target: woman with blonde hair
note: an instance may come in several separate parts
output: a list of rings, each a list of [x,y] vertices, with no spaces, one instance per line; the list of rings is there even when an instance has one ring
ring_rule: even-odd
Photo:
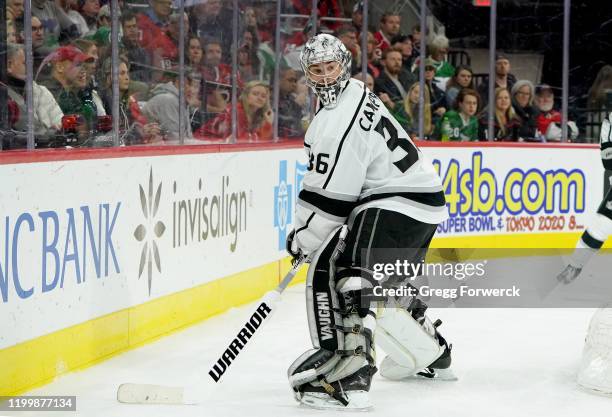
[[[495,91],[495,104],[493,126],[494,124],[494,132],[493,141],[518,141],[519,137],[519,130],[521,126],[521,120],[517,115],[512,105],[510,93],[508,89],[504,87],[498,87]],[[482,140],[488,140],[488,108],[485,108],[481,113],[479,121],[479,138]]]
[[[263,81],[255,80],[247,83],[244,87],[237,104],[237,143],[260,142],[272,140],[272,133],[273,113],[270,104],[270,89],[268,84]],[[195,136],[199,138],[220,138],[229,140],[232,132],[231,119],[231,105],[228,105],[226,110],[200,128],[196,132]]]
[[[431,135],[433,129],[432,120],[429,91],[426,87],[424,90],[424,132],[425,138],[418,138],[419,128],[419,101],[420,87],[418,81],[410,86],[403,103],[397,103],[393,109],[392,113],[396,119],[408,133],[412,139],[425,139]]]

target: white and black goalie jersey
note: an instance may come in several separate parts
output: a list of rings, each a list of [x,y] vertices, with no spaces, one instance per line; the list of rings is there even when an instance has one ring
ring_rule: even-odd
[[[332,109],[320,108],[309,127],[305,137],[305,147],[309,160],[308,171],[303,180],[303,188],[298,197],[296,217],[296,237],[298,245],[304,252],[309,253],[316,250],[333,229],[344,223],[351,212],[355,214],[369,207],[375,207],[402,213],[424,223],[437,224],[445,220],[448,216],[440,178],[431,163],[421,152],[375,94],[369,91],[361,81],[351,79],[346,88],[340,95],[338,106]]]
[[[612,113],[610,113],[606,119],[602,123],[600,131],[600,140],[601,156],[603,165],[606,170],[612,170]]]

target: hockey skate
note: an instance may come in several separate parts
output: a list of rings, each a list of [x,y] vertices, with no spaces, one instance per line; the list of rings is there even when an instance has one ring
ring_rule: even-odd
[[[582,268],[577,267],[570,264],[566,266],[566,268],[557,276],[557,280],[562,283],[567,284],[571,283],[574,280],[578,277],[582,270]]]

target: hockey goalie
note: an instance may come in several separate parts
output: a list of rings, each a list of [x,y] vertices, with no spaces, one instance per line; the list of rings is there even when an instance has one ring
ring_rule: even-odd
[[[330,409],[366,409],[371,406],[368,396],[372,377],[376,371],[375,345],[379,346],[389,355],[382,361],[381,376],[397,380],[413,376],[450,379],[451,347],[436,329],[440,322],[432,323],[425,314],[426,306],[417,299],[381,308],[379,303],[364,304],[362,296],[374,285],[371,265],[386,261],[383,248],[405,250],[409,262],[421,262],[439,223],[448,217],[441,181],[431,162],[427,160],[379,99],[360,81],[350,78],[351,56],[339,39],[327,34],[320,34],[308,40],[301,54],[301,64],[309,85],[319,99],[318,110],[306,133],[304,145],[310,163],[297,204],[295,230],[288,236],[287,249],[292,256],[311,254],[306,286],[306,302],[310,332],[313,347],[295,360],[288,370],[289,381],[297,400],[308,407]]]

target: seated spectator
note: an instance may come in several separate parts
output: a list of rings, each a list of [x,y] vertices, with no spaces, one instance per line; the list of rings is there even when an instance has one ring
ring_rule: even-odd
[[[26,76],[25,57],[23,46],[14,44],[8,44],[7,53],[7,78],[8,96],[15,104],[19,110],[12,113],[17,116],[11,125],[13,129],[21,131],[27,131],[27,110],[25,98],[25,80]],[[35,136],[39,136],[52,134],[61,129],[61,121],[63,113],[50,91],[37,83],[33,81],[32,85],[33,105],[33,128]]]
[[[126,11],[121,14],[120,20],[123,32],[123,36],[121,40],[122,46],[125,50],[129,61],[130,74],[130,80],[148,83],[151,81],[151,68],[152,64],[150,55],[144,48],[141,39],[136,17],[131,11]]]
[[[367,88],[372,92],[374,91],[374,79],[371,74],[367,73],[366,74],[366,78],[364,81],[363,77],[363,73],[362,72],[358,72],[351,77],[361,81],[365,83]]]
[[[600,135],[601,121],[607,117],[609,111],[612,107],[612,65],[604,65],[599,71],[591,87],[589,88],[587,98],[587,110],[586,137],[587,141],[599,141]]]
[[[203,72],[205,80],[226,84],[230,84],[232,80],[231,75],[231,68],[229,65],[222,63],[223,50],[221,41],[215,38],[211,38],[206,40],[204,47],[204,65]]]
[[[98,28],[103,27],[111,28],[111,15],[110,8],[109,4],[103,5],[105,6],[100,7],[97,18],[97,26]]]
[[[343,17],[341,8],[338,0],[317,1],[317,16],[322,17],[327,17],[338,18]],[[305,15],[310,15],[312,10],[312,0],[292,0],[289,2],[293,7],[295,13]],[[327,28],[328,32],[332,32],[338,29],[341,24],[339,22],[332,20],[322,21],[320,23],[321,27]]]
[[[298,81],[298,76],[295,70],[288,68],[280,70],[279,94],[278,115],[278,133],[279,137],[300,138],[304,137],[304,131],[302,125],[302,108],[295,100],[295,94],[297,93]]]
[[[252,142],[263,142],[272,140],[273,131],[272,133],[273,113],[269,102],[270,94],[268,85],[260,81],[251,81],[245,85],[237,104],[237,137],[236,141],[239,143]],[[232,131],[231,119],[231,108],[229,105],[225,112],[221,113],[214,119],[210,121],[197,132],[196,136],[206,138],[210,137],[230,140]]]
[[[540,140],[539,136],[537,133],[537,109],[533,106],[534,98],[534,86],[529,80],[518,80],[513,86],[511,90],[513,108],[514,108],[517,115],[521,120],[521,126],[519,130],[519,137],[528,141]]]
[[[363,0],[358,0],[354,5],[352,10],[351,23],[355,30],[357,34],[360,34],[362,29],[363,23]]]
[[[23,18],[24,8],[24,0],[6,0],[6,20],[15,22],[20,20]]]
[[[244,82],[260,79],[264,76],[264,71],[258,55],[258,49],[259,43],[255,28],[247,27],[244,31],[240,43],[238,59],[239,69],[239,77]]]
[[[204,63],[203,60],[203,53],[202,44],[200,38],[196,35],[190,35],[186,43],[187,50],[185,54],[185,64],[195,71],[200,72]]]
[[[64,114],[77,114],[83,117],[86,130],[94,130],[97,122],[98,109],[91,95],[91,89],[88,88],[88,81],[85,63],[94,59],[74,46],[63,46],[54,51],[49,58],[51,65],[51,71],[50,78],[45,81],[45,85],[53,95]]]
[[[435,67],[435,76],[438,81],[440,89],[444,89],[449,78],[453,76],[455,71],[454,67],[445,59],[449,48],[449,41],[446,36],[438,34],[439,35],[434,35],[428,45],[429,56],[428,57],[429,62]],[[417,72],[420,60],[418,57],[414,63],[413,71]]]
[[[410,35],[412,40],[413,46],[413,57],[415,61],[420,55],[421,41],[421,29],[420,24],[415,24],[412,28],[411,33]]]
[[[136,15],[137,25],[141,35],[140,43],[146,50],[155,46],[150,44],[161,35],[163,30],[169,23],[169,19],[172,12],[172,0],[149,0],[150,5],[151,7]]]
[[[516,114],[512,105],[509,91],[505,88],[499,87],[495,90],[495,105],[493,125],[494,129],[493,141],[518,141],[519,137],[519,130],[521,125],[521,121]],[[485,108],[481,113],[479,121],[479,131],[478,135],[481,140],[489,140],[488,129],[488,109]]]
[[[478,141],[479,125],[477,116],[479,97],[476,91],[468,88],[460,89],[457,99],[458,110],[449,110],[444,114],[436,128],[436,133],[434,136],[438,137],[443,141]]]
[[[93,42],[85,39],[78,39],[73,42],[73,45],[80,49],[85,54],[93,58],[83,63],[83,65],[87,73],[87,87],[90,91],[97,108],[97,115],[100,116],[106,115],[106,112],[98,91],[98,82],[97,78],[98,62],[99,58],[97,45]]]
[[[386,94],[390,102],[394,103],[403,100],[406,96],[407,90],[415,81],[414,75],[407,71],[403,70],[402,65],[402,53],[398,50],[389,48],[383,52],[383,58],[382,62],[384,68],[379,77],[375,79],[375,87],[374,91],[376,95]],[[389,106],[387,99],[385,103]]]
[[[454,75],[448,80],[445,91],[447,108],[452,109],[456,109],[456,99],[460,90],[464,88],[475,89],[473,78],[473,71],[468,65],[459,65],[455,70]]]
[[[148,49],[151,54],[153,66],[165,70],[170,69],[178,64],[179,53],[178,46],[180,35],[180,21],[181,17],[180,13],[172,13],[169,19],[168,25],[154,37],[149,45]],[[189,21],[186,12],[183,16],[184,24],[184,33],[187,37],[189,33]],[[155,80],[160,80],[163,71],[153,75]]]
[[[7,43],[18,43],[18,42],[16,26],[14,21],[12,20],[7,20],[6,24],[7,30]],[[23,43],[24,42],[19,42],[19,43]]]
[[[413,51],[413,45],[410,36],[401,34],[395,36],[391,41],[392,47],[401,51],[402,55],[402,65],[405,70],[412,72],[413,62],[414,64]]]
[[[430,58],[427,58],[425,62],[425,83],[428,89],[430,98],[433,123],[436,124],[446,111],[446,96],[443,90],[438,87],[438,83],[435,77],[436,69],[434,61]]]
[[[232,45],[232,11],[227,8],[223,8],[223,0],[209,0],[202,2],[196,2],[190,14],[190,26],[196,35],[202,39],[214,38],[218,40],[221,45]],[[229,62],[230,58],[229,49],[223,57],[224,62]]]
[[[44,58],[53,52],[54,48],[45,45],[45,35],[44,28],[40,20],[35,16],[31,16],[32,38],[33,66],[34,75],[39,69],[42,62]],[[22,34],[22,40],[24,37]]]
[[[367,70],[369,74],[371,74],[374,79],[378,78],[382,69],[381,59],[382,57],[382,53],[381,49],[376,47],[376,41],[372,32],[368,31],[367,36]]]
[[[49,46],[56,46],[60,43],[65,43],[80,36],[79,30],[66,13],[56,2],[49,0],[32,0],[32,15],[37,17],[44,27],[46,36],[45,44]]]
[[[377,42],[376,47],[384,51],[391,46],[391,39],[400,33],[401,23],[401,18],[399,14],[395,12],[385,12],[381,17],[379,29],[374,35]]]
[[[352,26],[346,25],[340,27],[334,34],[344,45],[351,54],[352,59],[351,64],[351,73],[356,72],[361,65],[361,50],[358,41],[357,33]]]
[[[130,79],[129,76],[128,61],[121,60],[118,70],[119,102],[119,134],[123,144],[129,145],[149,143],[161,141],[160,126],[156,123],[149,123],[147,119],[142,113],[137,100],[129,94]],[[103,74],[105,74],[103,96],[103,100],[105,108],[108,114],[112,114],[112,79],[111,60],[107,59],[104,64]]]
[[[98,29],[98,14],[100,10],[100,4],[99,0],[78,0],[78,10],[81,17],[76,24],[79,30],[80,35],[82,36],[90,34],[94,32]]]
[[[412,139],[418,139],[419,129],[419,100],[420,88],[419,83],[415,82],[409,89],[408,93],[403,101],[394,107],[392,114],[402,126]],[[424,91],[424,118],[424,133],[425,137],[420,139],[427,139],[433,132],[432,116],[430,102],[429,92],[426,88]]]
[[[511,72],[511,65],[507,56],[500,53],[496,55],[495,70],[496,74],[495,83],[495,89],[500,88],[505,88],[509,91],[511,91],[512,87],[516,81],[516,77]],[[478,90],[484,107],[488,102],[488,91],[489,79],[487,76],[483,81]]]
[[[554,93],[553,88],[546,84],[542,84],[535,87],[536,105],[539,112],[536,117],[536,123],[538,132],[543,136],[543,140],[556,142],[572,140],[578,136],[578,129],[574,121],[568,121],[568,132],[571,138],[562,138],[562,116],[560,112],[554,108]]]
[[[179,134],[179,77],[177,71],[167,71],[166,75],[171,81],[156,85],[151,92],[151,98],[147,101],[142,110],[143,113],[151,123],[158,124],[165,139],[174,140],[179,140],[181,136],[185,138],[192,138],[192,133],[189,114],[191,110],[186,106],[181,125],[181,130]],[[185,81],[185,98],[188,105],[193,104],[197,104],[197,93],[200,87],[200,75],[190,71],[186,74]]]

